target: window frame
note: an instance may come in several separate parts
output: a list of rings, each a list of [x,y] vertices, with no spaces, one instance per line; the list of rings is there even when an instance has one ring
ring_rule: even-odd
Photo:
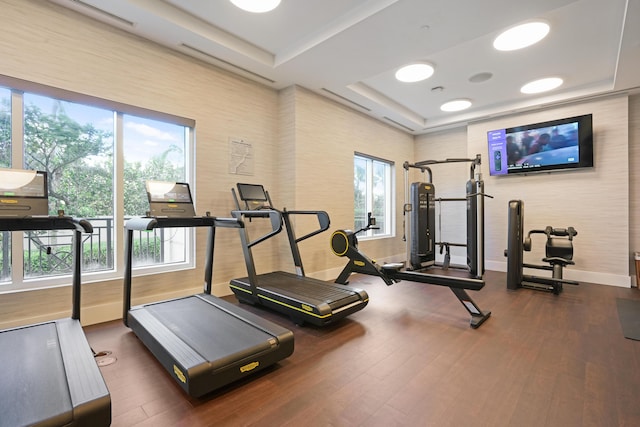
[[[83,271],[83,283],[90,283],[121,279],[124,272],[124,194],[122,190],[124,185],[123,115],[130,115],[185,127],[185,181],[195,184],[195,120],[104,99],[7,76],[0,74],[0,87],[9,89],[11,100],[11,167],[23,166],[24,134],[23,118],[24,114],[23,93],[30,93],[55,99],[114,111],[114,139],[113,156],[114,160],[113,217],[113,242],[114,258],[113,269],[87,272]],[[66,286],[71,286],[70,274],[24,278],[24,231],[12,231],[11,236],[11,255],[12,261],[10,282],[0,282],[0,294],[11,293]],[[134,267],[133,272],[134,276],[154,274],[195,268],[195,231],[191,228],[187,233],[187,248],[184,261],[167,264],[149,265]],[[194,199],[196,198],[195,185],[191,184]]]
[[[373,212],[373,167],[374,163],[380,163],[385,165],[386,172],[385,175],[385,198],[387,202],[385,205],[385,216],[387,219],[385,229],[389,230],[384,233],[375,233],[375,230],[368,230],[358,234],[358,240],[370,240],[395,237],[395,226],[396,222],[395,209],[395,162],[390,160],[385,159],[360,152],[354,152],[354,166],[357,159],[363,160],[367,162],[367,190],[365,196],[367,207],[364,211]],[[354,201],[354,228],[358,228],[356,224],[355,209],[355,199]],[[373,215],[376,220],[380,225],[380,218]]]

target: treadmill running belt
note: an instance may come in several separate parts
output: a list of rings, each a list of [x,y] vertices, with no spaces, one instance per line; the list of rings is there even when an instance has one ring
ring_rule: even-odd
[[[335,285],[316,279],[304,276],[300,276],[287,272],[278,271],[258,275],[258,287],[273,292],[283,295],[295,300],[305,299],[301,302],[313,303],[317,304],[326,303],[333,309],[338,308],[344,305],[359,301],[361,299],[360,295],[347,287]],[[241,278],[233,281],[246,283],[249,287],[249,278]]]
[[[0,358],[3,372],[2,379],[3,385],[0,389],[0,426],[29,425],[46,420],[53,425],[65,425],[72,421],[71,402],[55,322],[8,330],[0,332]]]
[[[229,363],[246,357],[253,356],[272,347],[277,343],[275,338],[257,327],[247,327],[248,323],[204,300],[196,295],[180,299],[152,304],[145,306],[146,310],[203,357],[214,365],[225,366]]]

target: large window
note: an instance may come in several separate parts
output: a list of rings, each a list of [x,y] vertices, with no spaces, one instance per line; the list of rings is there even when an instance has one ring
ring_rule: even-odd
[[[356,153],[354,157],[354,229],[359,230],[367,226],[369,213],[375,218],[377,229],[371,229],[359,235],[365,237],[389,236],[393,235],[393,185],[392,162]]]
[[[123,125],[123,148],[125,161],[124,178],[124,213],[126,217],[144,214],[149,209],[144,183],[148,179],[184,182],[186,177],[186,150],[189,133],[185,127],[129,115],[124,115],[122,119]],[[149,244],[140,246],[141,250],[133,260],[133,266],[154,265],[158,263],[181,263],[187,260],[189,230],[186,228],[158,229]],[[142,239],[150,237],[149,233],[141,234]]]
[[[114,175],[113,159],[114,137],[114,112],[30,93],[22,95],[23,109],[23,169],[45,171],[48,175],[49,213],[54,214],[61,210],[67,215],[89,219],[96,230],[96,237],[102,241],[102,247],[92,250],[90,242],[84,245],[87,252],[84,256],[84,271],[109,270],[113,268],[113,241],[110,237],[113,233],[114,205],[113,201]],[[71,270],[71,248],[72,232],[64,230],[24,232],[23,249],[16,248],[24,257],[24,279],[70,274]],[[107,227],[109,232],[103,233]]]
[[[48,176],[49,213],[54,214],[63,209],[66,215],[88,219],[93,224],[93,235],[83,235],[82,269],[96,280],[120,276],[118,259],[122,257],[122,226],[127,217],[145,215],[148,207],[144,185],[145,180],[189,181],[190,148],[193,142],[193,129],[179,120],[161,120],[166,114],[150,112],[146,118],[144,114],[127,114],[127,110],[138,113],[143,110],[95,99],[72,93],[73,101],[37,92],[0,88],[0,166],[46,171]],[[71,267],[71,231],[0,232],[0,292],[27,289],[68,283]],[[161,269],[172,269],[190,266],[190,245],[192,233],[184,229],[163,229],[150,232],[134,233],[134,266]],[[43,86],[43,92],[68,93]]]

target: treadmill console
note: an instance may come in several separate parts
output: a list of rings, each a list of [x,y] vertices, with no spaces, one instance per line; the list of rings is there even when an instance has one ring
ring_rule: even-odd
[[[247,209],[252,210],[267,208],[271,208],[269,199],[263,186],[259,184],[251,184],[237,183],[238,193],[241,200],[245,202]]]
[[[150,207],[150,216],[155,217],[165,217],[178,218],[193,217],[196,215],[190,190],[188,183],[171,182],[161,181],[146,181],[146,190]]]
[[[47,173],[42,171],[36,171],[13,169],[0,169],[0,217],[4,217],[19,218],[31,216],[47,216],[49,209],[48,204]]]

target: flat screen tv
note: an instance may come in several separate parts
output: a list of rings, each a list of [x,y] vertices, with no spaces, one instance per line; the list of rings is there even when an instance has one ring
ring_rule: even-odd
[[[555,120],[510,128],[494,130],[487,132],[490,175],[507,175],[593,167],[593,147],[592,114],[579,116]]]

